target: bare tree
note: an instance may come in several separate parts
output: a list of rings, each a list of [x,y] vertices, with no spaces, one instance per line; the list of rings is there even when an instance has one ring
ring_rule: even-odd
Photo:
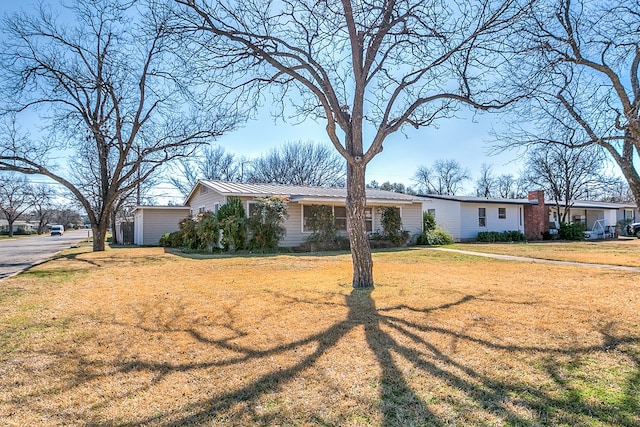
[[[408,125],[418,128],[431,125],[439,119],[452,116],[461,105],[484,110],[501,107],[512,100],[496,80],[514,45],[507,40],[514,23],[522,16],[524,0],[461,0],[452,4],[438,0],[401,0],[361,2],[346,0],[278,2],[262,1],[241,2],[222,0],[174,0],[181,6],[177,13],[184,21],[182,29],[193,35],[193,52],[201,55],[209,68],[229,70],[227,82],[244,95],[252,92],[259,99],[265,87],[273,88],[281,117],[287,112],[298,119],[311,118],[325,122],[328,138],[347,164],[347,223],[354,272],[352,283],[354,287],[373,287],[371,252],[365,226],[365,176],[367,164],[380,152],[387,137]]]
[[[595,146],[602,147],[616,163],[627,181],[637,203],[640,203],[640,177],[637,164],[640,152],[640,45],[640,0],[612,0],[605,2],[578,0],[548,0],[535,10],[534,18],[521,28],[522,42],[527,45],[531,53],[512,73],[517,79],[535,90],[536,96],[528,102],[520,104],[515,112],[517,118],[509,127],[513,130],[500,138],[502,147],[517,146],[524,144],[562,144],[580,149]]]
[[[2,173],[0,176],[0,210],[8,223],[8,229],[9,237],[13,237],[13,226],[16,220],[27,211],[30,207],[29,203],[31,191],[31,186],[29,180],[25,177],[12,173]]]
[[[332,187],[344,187],[346,171],[343,158],[327,146],[319,143],[297,141],[299,142],[288,142],[277,148],[272,149],[266,154],[259,157],[251,162],[251,167],[246,181],[255,182]]]
[[[486,164],[482,164],[480,176],[476,182],[476,189],[475,189],[477,197],[493,197],[496,192],[497,182],[497,178],[493,174],[491,169],[491,165],[484,163]]]
[[[6,108],[18,116],[28,111],[40,113],[39,121],[45,125],[46,136],[37,142],[20,135],[18,126],[9,126],[0,144],[0,169],[47,176],[67,188],[84,208],[90,220],[94,235],[93,250],[104,250],[106,233],[113,206],[120,196],[129,192],[170,160],[190,155],[195,146],[231,128],[235,120],[226,115],[223,98],[203,99],[188,91],[185,83],[198,80],[195,71],[186,69],[188,61],[171,53],[169,17],[158,8],[149,8],[144,1],[106,0],[76,0],[64,14],[64,21],[42,4],[34,14],[21,13],[6,17],[2,22],[7,38],[1,54],[0,81]],[[68,169],[64,167],[62,153],[69,153],[78,161]]]
[[[419,166],[417,171],[414,176],[414,180],[418,186],[420,192],[424,194],[455,195],[461,191],[465,182],[471,179],[470,173],[468,169],[461,166],[456,160],[449,159],[443,160],[436,160],[431,167],[425,166]]]
[[[524,177],[530,186],[543,189],[551,197],[559,212],[561,222],[567,222],[569,211],[576,200],[589,199],[604,188],[607,184],[607,178],[603,172],[603,154],[598,150],[593,148],[589,150],[577,150],[561,145],[551,145],[547,146],[541,146],[531,151],[528,157]]]
[[[386,181],[381,184],[374,180],[367,184],[366,188],[378,189],[400,193],[409,194],[415,195],[416,193],[413,188],[402,183],[391,183],[390,181]]]
[[[242,162],[238,160],[234,154],[227,152],[222,146],[206,146],[187,159],[183,159],[178,163],[177,171],[172,171],[172,175],[169,180],[184,196],[188,195],[199,179],[222,180],[220,181],[236,182],[242,180]]]
[[[638,203],[634,198],[634,196],[626,180],[621,177],[610,177],[605,184],[604,188],[598,193],[594,195],[595,199],[608,202],[619,203]]]
[[[38,220],[37,233],[41,234],[45,232],[45,228],[50,222],[53,216],[54,204],[58,193],[53,185],[43,184],[36,185],[33,185],[29,194],[29,204],[34,217]]]
[[[496,196],[500,198],[508,198],[513,199],[526,197],[527,193],[526,184],[522,178],[517,178],[510,174],[501,174],[496,179],[496,183],[495,187],[496,191]]]

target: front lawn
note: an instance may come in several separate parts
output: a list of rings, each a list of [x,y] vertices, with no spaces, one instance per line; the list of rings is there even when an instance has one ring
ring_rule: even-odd
[[[295,425],[342,426],[541,425],[640,426],[640,276],[636,273],[502,261],[421,249],[378,252],[374,257],[377,286],[373,292],[352,290],[349,254],[186,258],[168,253],[159,248],[122,248],[94,254],[79,248],[14,278],[0,282],[0,417],[5,425],[179,426],[184,425]]]
[[[640,267],[640,239],[632,238],[622,238],[611,240],[601,240],[574,242],[555,242],[549,241],[525,243],[459,243],[448,247],[451,248],[472,251],[537,258],[562,261],[571,261],[587,263]]]

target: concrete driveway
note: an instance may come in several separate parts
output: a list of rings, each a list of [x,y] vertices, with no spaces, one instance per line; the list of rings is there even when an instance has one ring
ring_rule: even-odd
[[[11,239],[0,239],[0,280],[7,278],[19,273],[29,267],[40,262],[47,260],[61,250],[67,249],[86,239],[90,230],[82,229],[84,230],[69,230],[65,232],[63,236],[52,236],[46,235],[27,237],[22,237]]]

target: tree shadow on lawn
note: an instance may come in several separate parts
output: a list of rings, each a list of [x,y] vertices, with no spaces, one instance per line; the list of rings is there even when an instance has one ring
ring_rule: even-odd
[[[153,385],[171,374],[196,370],[235,367],[241,371],[244,363],[263,361],[268,364],[271,357],[301,351],[291,366],[270,370],[241,387],[190,403],[186,409],[178,408],[124,424],[120,421],[94,425],[155,425],[172,426],[197,425],[222,422],[240,405],[256,408],[260,398],[272,392],[281,390],[296,380],[307,370],[316,366],[320,358],[332,350],[355,329],[363,329],[368,349],[354,348],[351,358],[355,366],[359,363],[359,355],[369,350],[379,368],[379,398],[376,410],[383,426],[437,426],[453,424],[499,424],[524,426],[602,423],[606,425],[639,426],[640,357],[632,346],[640,343],[639,336],[613,336],[607,326],[601,332],[604,342],[600,345],[567,348],[548,346],[505,345],[444,327],[430,326],[426,320],[418,322],[406,320],[409,311],[425,315],[467,304],[484,296],[467,295],[455,301],[434,308],[418,309],[406,305],[377,309],[370,290],[354,290],[344,298],[348,311],[346,318],[317,333],[296,341],[261,350],[237,344],[233,338],[246,335],[247,331],[235,330],[236,336],[211,340],[195,329],[184,330],[199,343],[221,352],[232,352],[236,355],[219,361],[189,364],[158,363],[135,360],[118,362],[115,367],[121,372],[139,372],[154,373]],[[543,362],[539,368],[551,385],[543,386],[531,380],[516,380],[481,372],[464,363],[425,338],[425,334],[440,334],[456,342],[471,344],[485,350],[532,354]],[[570,372],[585,358],[615,352],[626,355],[629,373],[623,379],[618,400],[608,402],[598,401],[570,377]],[[427,376],[451,391],[442,395],[414,389],[406,370],[397,363],[401,360],[411,365],[415,375]],[[253,425],[292,424],[299,422],[277,412],[268,414],[250,413]],[[315,414],[305,424],[334,425],[335,421]],[[447,414],[435,408],[443,404],[451,411]],[[315,349],[305,354],[302,349],[311,346]],[[465,410],[476,414],[466,417]]]

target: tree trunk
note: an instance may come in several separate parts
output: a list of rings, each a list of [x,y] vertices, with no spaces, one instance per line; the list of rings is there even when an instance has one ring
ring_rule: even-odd
[[[636,204],[640,210],[640,175],[634,165],[633,160],[638,150],[636,147],[638,146],[637,142],[640,137],[639,133],[628,129],[625,133],[625,138],[622,150],[620,154],[613,145],[604,145],[620,168],[625,178],[634,197]],[[634,148],[636,148],[636,153],[634,153]]]
[[[346,203],[347,221],[347,227],[349,236],[353,267],[353,277],[352,286],[355,288],[372,288],[374,285],[372,268],[373,266],[369,241],[366,231],[365,222],[365,207],[366,203],[365,180],[365,165],[359,165],[354,166],[348,163],[347,172],[347,199]]]
[[[106,235],[108,222],[105,220],[103,220],[97,224],[92,224],[93,242],[93,252],[105,251],[106,241]]]

